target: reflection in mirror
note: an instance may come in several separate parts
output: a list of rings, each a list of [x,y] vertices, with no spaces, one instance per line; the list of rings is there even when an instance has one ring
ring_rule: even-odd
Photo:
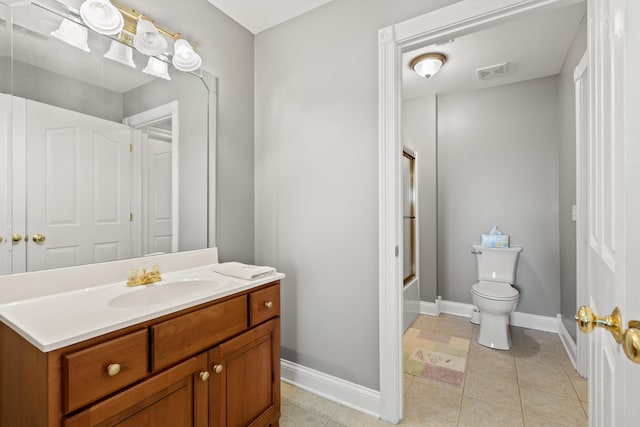
[[[54,0],[42,0],[11,8],[0,3],[0,266],[0,275],[106,261],[161,252],[171,252],[204,248],[213,244],[212,217],[214,202],[209,185],[215,151],[215,133],[214,128],[216,79],[204,71],[184,72],[174,69],[166,55],[149,57],[129,47],[133,35],[125,32],[112,37],[100,35],[86,28],[75,11]]]

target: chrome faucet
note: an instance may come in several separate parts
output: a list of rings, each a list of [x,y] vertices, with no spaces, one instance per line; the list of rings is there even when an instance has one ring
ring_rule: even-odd
[[[141,272],[136,269],[132,269],[128,271],[127,278],[127,286],[132,287],[132,286],[145,285],[157,282],[162,280],[160,272],[160,269],[158,265],[154,265],[148,273],[144,268]]]

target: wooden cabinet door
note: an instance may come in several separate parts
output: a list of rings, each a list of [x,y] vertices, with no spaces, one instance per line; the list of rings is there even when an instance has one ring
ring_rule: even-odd
[[[108,426],[129,427],[150,427],[161,426],[184,427],[206,427],[208,418],[207,397],[208,392],[206,371],[207,361],[206,354],[203,353],[136,385],[101,402],[94,405],[82,412],[65,420],[64,427],[104,427]]]
[[[209,394],[210,404],[210,427],[259,427],[277,424],[280,414],[280,331],[279,318],[275,318],[256,327],[216,347],[209,352],[209,368],[211,375]]]

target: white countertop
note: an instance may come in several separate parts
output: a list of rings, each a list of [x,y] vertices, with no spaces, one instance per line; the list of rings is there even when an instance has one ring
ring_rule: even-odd
[[[163,280],[154,284],[131,287],[127,287],[125,281],[116,283],[63,292],[52,295],[21,300],[0,305],[0,320],[9,326],[24,338],[43,352],[51,351],[116,330],[214,300],[284,278],[283,274],[277,273],[251,281],[226,276],[212,272],[210,265],[163,274]]]

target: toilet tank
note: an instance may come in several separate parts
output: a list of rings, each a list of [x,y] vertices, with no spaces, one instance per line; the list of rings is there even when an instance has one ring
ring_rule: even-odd
[[[518,246],[514,246],[507,248],[492,248],[474,244],[472,247],[476,256],[477,262],[477,270],[478,280],[485,281],[499,282],[513,284],[515,283],[517,264],[519,255],[523,248]]]

